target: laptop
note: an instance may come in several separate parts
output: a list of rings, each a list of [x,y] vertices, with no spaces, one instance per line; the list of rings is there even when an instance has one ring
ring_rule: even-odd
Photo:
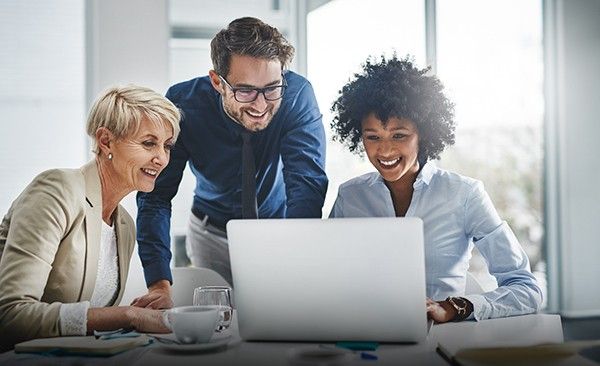
[[[287,219],[231,220],[227,225],[235,304],[237,312],[240,335],[244,340],[269,341],[342,341],[419,342],[426,338],[427,330],[423,236],[423,224],[419,218],[338,218],[334,219]]]

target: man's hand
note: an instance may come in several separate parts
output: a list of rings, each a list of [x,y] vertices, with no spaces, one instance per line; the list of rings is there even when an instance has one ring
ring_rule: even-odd
[[[426,306],[427,312],[427,317],[433,320],[437,323],[444,323],[452,320],[457,314],[456,309],[447,301],[443,301],[437,302],[427,298]]]
[[[131,304],[132,306],[155,309],[167,309],[173,307],[173,302],[171,298],[171,286],[169,280],[161,280],[152,284],[148,289],[148,293],[140,297],[134,299]]]

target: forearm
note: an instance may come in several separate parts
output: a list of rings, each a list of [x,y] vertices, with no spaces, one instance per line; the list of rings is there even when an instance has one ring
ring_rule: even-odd
[[[165,333],[171,331],[165,325],[163,321],[163,313],[157,310],[141,308],[130,306],[125,306],[121,307],[110,307],[89,309],[87,323],[87,331],[89,335],[95,330],[102,331],[120,329],[133,329],[139,332],[150,333]]]
[[[474,306],[473,319],[479,320],[527,314],[539,311],[542,301],[541,290],[535,285],[531,286],[527,284],[516,284],[508,286],[502,286],[492,291],[479,295],[464,295]]]
[[[87,313],[87,333],[92,334],[94,330],[100,331],[113,330],[123,328],[123,329],[134,328],[134,313],[130,306],[120,306],[117,307],[90,308]]]

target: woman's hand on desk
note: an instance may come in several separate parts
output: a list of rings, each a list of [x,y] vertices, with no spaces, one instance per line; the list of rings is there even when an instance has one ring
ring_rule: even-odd
[[[87,328],[88,334],[92,334],[94,330],[103,331],[119,329],[133,329],[142,333],[168,333],[172,331],[164,324],[163,311],[151,309],[129,306],[121,306],[117,307],[110,307],[92,308],[88,309],[87,318]]]
[[[444,323],[450,321],[462,321],[468,318],[473,312],[473,304],[468,299],[461,297],[449,297],[445,300],[441,301],[434,301],[428,298],[426,304],[427,314],[428,318],[433,320],[438,323]]]
[[[456,309],[447,301],[441,301],[437,302],[427,298],[426,306],[428,319],[432,319],[437,323],[444,323],[452,320],[456,317],[457,313]]]
[[[147,294],[140,297],[134,299],[131,304],[132,306],[148,308],[155,309],[168,309],[173,307],[173,303],[171,297],[171,286],[168,280],[162,280],[154,283],[149,287]]]
[[[130,323],[130,327],[139,332],[148,333],[170,333],[171,331],[165,324],[163,318],[163,312],[158,310],[129,306],[128,316]]]

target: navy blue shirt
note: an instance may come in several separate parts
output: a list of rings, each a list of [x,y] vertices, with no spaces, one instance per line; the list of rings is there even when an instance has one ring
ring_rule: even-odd
[[[169,264],[171,259],[170,240],[171,201],[177,192],[187,162],[197,180],[192,210],[206,214],[213,220],[225,224],[229,219],[241,218],[241,198],[242,126],[228,117],[223,108],[221,96],[211,85],[209,77],[205,76],[174,85],[168,91],[166,97],[182,110],[181,132],[171,154],[170,162],[157,179],[154,190],[149,193],[138,192],[137,239],[147,285],[163,279],[172,280]],[[289,71],[283,75],[288,84],[279,108],[269,125],[263,130],[252,134],[257,175],[257,197],[259,218],[311,217],[321,217],[328,181],[325,172],[325,154],[326,140],[322,119],[311,84],[304,77]]]

